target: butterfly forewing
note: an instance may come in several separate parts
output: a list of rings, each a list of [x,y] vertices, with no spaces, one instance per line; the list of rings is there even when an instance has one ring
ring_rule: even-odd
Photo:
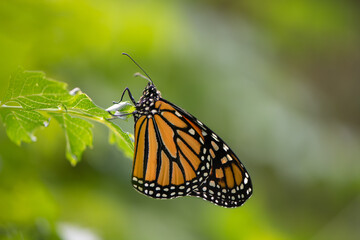
[[[174,198],[180,196],[188,195],[191,191],[195,189],[210,175],[211,163],[208,151],[204,144],[204,137],[199,130],[195,130],[184,115],[186,113],[181,110],[176,110],[173,106],[163,99],[155,100],[153,109],[149,108],[151,114],[142,114],[137,116],[135,126],[135,150],[132,181],[135,189],[151,197],[158,198]]]

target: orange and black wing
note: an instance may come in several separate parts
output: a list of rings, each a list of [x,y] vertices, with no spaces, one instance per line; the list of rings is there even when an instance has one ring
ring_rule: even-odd
[[[207,154],[206,158],[210,158],[212,167],[209,175],[198,188],[191,191],[188,195],[200,197],[215,204],[226,207],[236,207],[240,206],[252,195],[253,189],[250,177],[246,169],[234,153],[223,140],[219,137],[204,124],[180,108],[168,102],[175,110],[182,113],[184,118],[196,131],[203,140],[202,144]]]
[[[180,108],[170,103],[169,103],[172,107],[183,114],[183,118],[193,127],[204,140],[203,147],[208,154],[206,158],[210,158],[212,167],[209,175],[200,186],[189,193],[188,195],[199,197],[224,207],[239,207],[252,195],[253,189],[250,177],[244,166],[225,142],[212,131],[204,124]]]
[[[197,119],[187,112],[164,99],[160,99],[155,103],[156,113],[149,117],[144,115],[137,120],[135,126],[135,150],[132,181],[135,189],[151,197],[158,198],[173,198],[187,195],[200,197],[221,206],[228,207],[239,207],[251,196],[253,190],[250,177],[244,166],[224,141]]]
[[[236,207],[240,206],[252,195],[253,189],[250,177],[244,166],[229,147],[218,137],[213,133],[210,134],[211,138],[210,143],[211,147],[210,152],[212,159],[212,167],[210,175],[199,188],[194,190],[188,195],[200,197],[208,201],[210,201],[218,205],[226,207]]]
[[[135,124],[135,149],[133,169],[132,183],[135,189],[144,194],[156,198],[173,198],[187,195],[192,191],[197,188],[209,177],[211,169],[211,160],[209,150],[204,142],[206,141],[201,128],[195,123],[189,119],[189,115],[186,112],[164,100],[161,99],[155,102],[155,107],[153,114],[145,115],[138,118]]]

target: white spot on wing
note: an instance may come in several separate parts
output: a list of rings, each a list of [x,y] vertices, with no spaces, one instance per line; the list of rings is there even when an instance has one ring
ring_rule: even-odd
[[[212,132],[212,136],[214,140],[219,141],[217,136],[213,133]]]

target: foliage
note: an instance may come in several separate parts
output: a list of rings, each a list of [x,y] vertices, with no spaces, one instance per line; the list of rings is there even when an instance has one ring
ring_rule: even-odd
[[[1,99],[0,112],[1,119],[6,127],[7,134],[12,141],[19,145],[23,142],[32,142],[36,141],[35,131],[48,126],[51,119],[55,120],[62,128],[64,132],[66,141],[66,156],[73,166],[81,159],[82,154],[87,147],[92,147],[93,137],[92,129],[93,125],[90,121],[95,121],[103,124],[109,127],[111,143],[115,143],[128,157],[132,156],[133,152],[133,144],[129,133],[125,133],[120,127],[109,121],[113,117],[108,112],[94,104],[90,98],[77,87],[69,92],[65,83],[53,80],[45,77],[44,73],[40,72],[26,71],[20,69],[11,76],[9,87],[3,99]],[[128,107],[123,109],[128,112],[134,110]]]

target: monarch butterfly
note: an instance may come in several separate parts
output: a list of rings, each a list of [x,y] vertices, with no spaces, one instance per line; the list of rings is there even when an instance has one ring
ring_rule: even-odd
[[[250,177],[244,166],[226,143],[204,124],[181,108],[162,98],[151,79],[141,67],[127,54],[122,53],[127,56],[145,73],[147,77],[138,74],[149,81],[139,101],[135,101],[129,89],[125,87],[118,105],[122,100],[126,91],[136,108],[132,114],[134,118],[134,133],[135,139],[133,169],[132,174],[132,183],[134,188],[141,193],[154,198],[169,199],[184,196],[196,196],[224,207],[239,207],[251,196],[253,191]],[[112,114],[121,118],[123,115]]]

